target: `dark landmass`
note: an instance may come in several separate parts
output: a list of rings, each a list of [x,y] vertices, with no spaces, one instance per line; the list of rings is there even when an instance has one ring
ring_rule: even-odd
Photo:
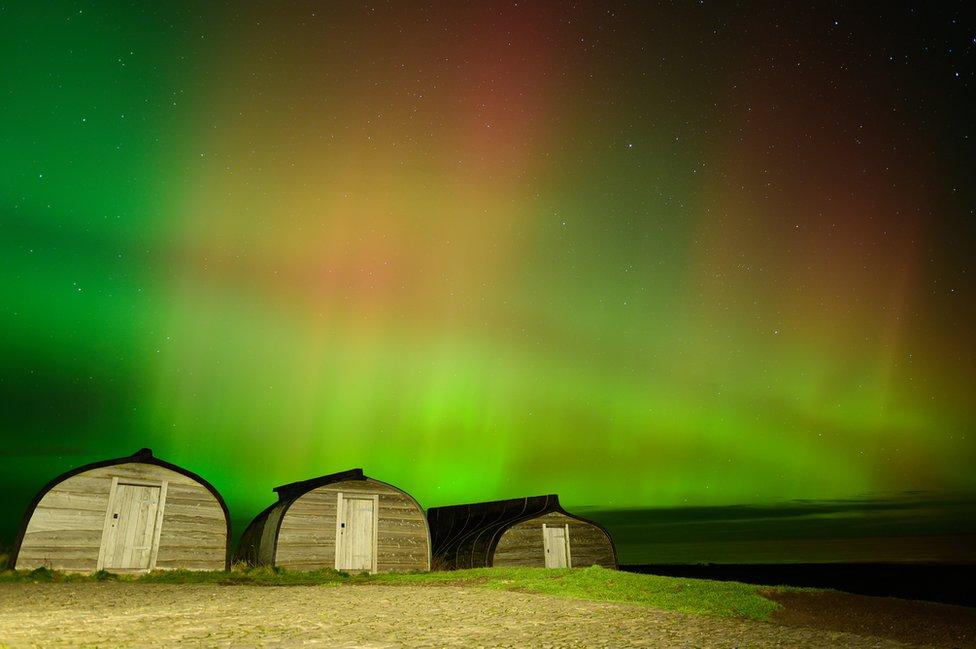
[[[856,594],[952,604],[976,608],[976,563],[959,564],[861,563],[809,563],[805,564],[737,564],[621,565],[621,569],[636,573],[733,581],[772,586],[783,585],[832,589]]]
[[[772,614],[772,620],[780,625],[822,629],[890,639],[913,645],[976,648],[976,609],[937,603],[912,601],[883,597],[875,597],[828,591],[821,593],[771,591],[761,593],[783,607]]]

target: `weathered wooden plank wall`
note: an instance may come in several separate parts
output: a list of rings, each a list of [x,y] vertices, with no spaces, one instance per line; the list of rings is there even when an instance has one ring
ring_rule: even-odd
[[[379,494],[377,542],[377,572],[429,570],[429,537],[424,512],[410,497],[389,485],[369,480],[354,480],[334,483],[316,488],[301,496],[288,508],[281,523],[274,560],[275,565],[296,570],[310,570],[335,566],[335,533],[338,493],[353,494]],[[272,527],[270,520],[266,527]]]
[[[103,528],[113,477],[150,481],[168,481],[168,487],[156,566],[160,569],[180,568],[202,570],[219,570],[225,568],[227,539],[227,524],[223,508],[208,489],[185,475],[157,465],[138,463],[124,463],[94,469],[72,476],[57,484],[42,497],[29,521],[17,558],[16,569],[31,569],[43,566],[53,569],[69,571],[92,571],[96,569]]]
[[[496,547],[493,558],[493,566],[498,567],[545,567],[545,555],[542,529],[542,525],[553,526],[569,525],[570,549],[573,567],[588,567],[592,565],[599,565],[608,568],[616,568],[611,540],[603,530],[596,526],[557,512],[552,512],[514,525],[504,532]]]

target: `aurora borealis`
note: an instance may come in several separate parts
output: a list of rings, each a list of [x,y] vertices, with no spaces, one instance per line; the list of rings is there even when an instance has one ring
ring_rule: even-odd
[[[564,504],[602,510],[763,505],[799,500],[887,499],[909,491],[965,501],[976,494],[974,295],[973,87],[976,29],[963,21],[963,4],[799,7],[758,4],[357,3],[341,8],[319,4],[14,2],[0,6],[0,255],[0,396],[4,405],[0,480],[8,495],[0,532],[11,538],[23,508],[40,485],[66,468],[145,447],[210,479],[242,521],[270,502],[274,485],[354,467],[409,490],[425,507],[558,491]]]

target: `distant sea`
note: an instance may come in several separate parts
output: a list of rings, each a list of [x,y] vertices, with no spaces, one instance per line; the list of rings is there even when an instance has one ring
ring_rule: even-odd
[[[972,497],[936,497],[931,494],[914,492],[885,497],[822,501],[792,501],[778,504],[717,507],[638,508],[623,509],[569,508],[574,512],[602,523],[613,535],[622,568],[630,571],[675,576],[739,581],[773,586],[784,585],[830,588],[859,594],[917,599],[976,607],[976,503]]]
[[[574,512],[602,523],[613,534],[621,564],[688,564],[721,563],[737,564],[902,562],[907,563],[976,563],[976,497],[937,497],[920,491],[884,497],[821,501],[804,500],[765,505],[747,505],[716,507],[640,508],[616,509],[594,508],[571,508]]]

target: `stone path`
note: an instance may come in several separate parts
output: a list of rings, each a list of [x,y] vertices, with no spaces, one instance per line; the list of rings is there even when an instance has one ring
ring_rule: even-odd
[[[826,647],[890,648],[906,646],[891,641],[812,629],[677,613],[626,604],[596,602],[455,586],[347,586],[269,587],[199,585],[128,584],[111,582],[67,584],[0,584],[0,646],[97,646],[314,647],[363,647],[367,648],[424,647]]]

